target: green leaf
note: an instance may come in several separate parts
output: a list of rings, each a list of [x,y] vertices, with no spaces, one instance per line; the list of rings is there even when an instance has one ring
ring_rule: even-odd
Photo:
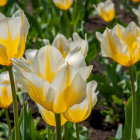
[[[130,97],[125,106],[125,123],[123,136],[123,140],[130,140],[131,134],[131,129],[132,113],[132,97]],[[136,77],[136,83],[137,87],[136,90],[137,88],[136,97],[136,133],[137,139],[140,139],[140,133],[139,135],[140,129],[140,112],[139,114],[140,106],[140,86],[139,88],[140,84],[140,72],[137,72]]]

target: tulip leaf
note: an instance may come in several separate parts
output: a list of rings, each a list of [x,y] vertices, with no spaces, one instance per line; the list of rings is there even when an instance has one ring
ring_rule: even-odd
[[[123,136],[123,140],[130,140],[131,134],[131,129],[132,113],[132,97],[130,97],[127,102],[125,106],[125,123]],[[139,134],[140,130],[140,112],[139,114],[140,106],[140,86],[139,88],[140,82],[140,72],[137,72],[136,76],[136,80],[137,84],[135,85],[137,85],[136,100],[136,136],[138,140],[140,137],[140,132]]]

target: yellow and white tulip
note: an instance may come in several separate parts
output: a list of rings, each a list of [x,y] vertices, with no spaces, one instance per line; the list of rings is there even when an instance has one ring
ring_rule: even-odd
[[[97,85],[98,84],[94,81],[92,81],[88,83],[86,89],[86,97],[80,104],[76,104],[74,105],[65,112],[61,114],[61,125],[63,125],[68,121],[74,122],[77,123],[83,121],[88,118],[90,114],[92,109],[96,103],[97,101],[97,93],[95,92]],[[43,118],[46,123],[52,126],[56,126],[55,115],[53,112],[49,111],[40,105],[38,103],[37,105],[41,114]]]
[[[0,108],[7,108],[12,102],[12,94],[10,82],[9,75],[7,71],[6,72],[2,72],[0,75]]]
[[[136,2],[140,2],[140,0],[132,0],[130,1]]]
[[[118,24],[112,29],[106,29],[103,34],[102,34],[98,32],[96,34],[97,37],[100,42],[101,46],[101,52],[104,57],[109,57],[116,61],[118,63],[124,66],[131,66],[136,63],[136,62],[140,60],[140,28],[133,22],[131,22],[126,28]]]
[[[0,7],[2,7],[6,5],[8,0],[0,0]]]
[[[28,33],[29,25],[28,21],[22,10],[19,10],[15,12],[12,17],[5,17],[1,12],[0,15],[0,64],[3,65],[10,66],[11,64],[11,58],[21,58],[23,56],[25,48],[25,44],[27,33]]]
[[[97,13],[104,21],[109,22],[113,20],[115,16],[115,11],[114,4],[111,0],[107,0],[104,2],[100,2],[97,6],[97,8],[94,4],[94,8],[96,9]]]
[[[73,0],[53,0],[54,4],[59,8],[63,10],[67,10],[68,9],[72,6],[73,2]]]
[[[72,106],[81,102],[85,99],[86,95],[86,81],[91,71],[92,67],[93,66],[86,66],[85,62],[83,63],[82,64],[80,60],[79,62],[81,67],[77,67],[73,66],[67,62],[65,60],[62,55],[58,49],[49,45],[46,46],[41,48],[35,55],[30,64],[25,61],[16,59],[13,59],[13,64],[16,71],[15,75],[18,82],[21,83],[23,89],[28,92],[30,96],[34,101],[42,106],[49,111],[51,111],[55,113],[62,113],[69,109]],[[81,52],[81,57],[83,57],[83,55]],[[79,65],[78,63],[77,61],[77,65]]]
[[[65,60],[66,61],[70,64],[74,66],[78,67],[82,65],[85,65],[85,57],[87,56],[88,48],[88,42],[86,38],[85,40],[81,38],[80,37],[76,32],[74,33],[73,34],[73,40],[72,38],[66,39],[67,38],[63,35],[59,33],[58,34],[55,38],[52,43],[52,46],[56,48],[60,51],[62,55]],[[44,40],[45,45],[49,44],[47,40]],[[82,63],[79,63],[80,62]]]

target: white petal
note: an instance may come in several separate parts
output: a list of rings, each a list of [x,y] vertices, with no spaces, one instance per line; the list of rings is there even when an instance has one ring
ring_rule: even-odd
[[[1,21],[7,18],[1,13],[0,14],[0,21]]]
[[[92,70],[93,66],[91,65],[89,66],[87,66],[79,68],[79,72],[85,81],[86,80],[87,80]]]
[[[43,78],[50,82],[52,81],[55,76],[59,71],[61,67],[62,67],[65,62],[65,61],[62,56],[60,52],[56,48],[52,47],[51,48],[48,44],[48,46],[42,47],[38,52],[35,57],[33,61],[32,68],[32,70],[39,73],[43,76],[45,77]]]
[[[29,49],[25,51],[25,56],[28,63],[31,64],[35,56],[38,51],[39,50],[33,49]]]
[[[86,66],[85,59],[82,52],[79,48],[77,48],[75,49],[67,55],[66,59],[65,60],[71,65],[75,67],[77,67]]]

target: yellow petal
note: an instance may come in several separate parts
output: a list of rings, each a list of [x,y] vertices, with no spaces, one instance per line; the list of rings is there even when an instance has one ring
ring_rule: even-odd
[[[54,4],[59,8],[63,10],[66,10],[70,8],[73,3],[73,0],[53,0]]]
[[[0,7],[5,6],[7,2],[7,0],[0,0]]]
[[[12,96],[11,87],[10,83],[9,76],[8,72],[2,72],[0,75],[0,108],[7,108],[12,102]]]
[[[37,105],[42,116],[42,117],[46,123],[52,126],[56,126],[55,115],[53,112],[49,111],[41,106],[42,105],[37,104]],[[61,126],[63,126],[67,121],[61,113]]]
[[[65,118],[69,121],[76,123],[80,122],[86,119],[87,119],[91,112],[93,106],[96,104],[97,98],[95,91],[97,85],[96,82],[94,82],[92,81],[88,83],[87,88],[87,94],[85,99],[82,103],[78,104],[75,105],[70,108],[65,112],[63,114]]]
[[[68,41],[65,37],[65,36],[59,33],[55,38],[53,41],[52,46],[56,47],[58,50],[59,48],[59,50],[63,56],[65,58],[68,53],[70,50]]]

